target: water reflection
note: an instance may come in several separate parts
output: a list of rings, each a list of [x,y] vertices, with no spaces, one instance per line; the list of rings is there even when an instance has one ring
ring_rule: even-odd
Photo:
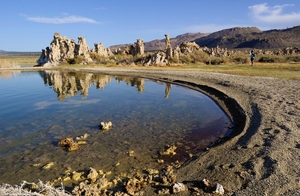
[[[1,70],[0,73],[0,78],[7,78],[7,79],[20,74],[22,72],[20,71],[5,70]]]
[[[77,171],[90,167],[112,173],[111,177],[123,173],[130,173],[145,167],[150,168],[162,167],[162,164],[189,159],[191,154],[199,152],[227,135],[231,121],[223,111],[209,98],[201,93],[180,86],[142,78],[123,76],[113,76],[89,73],[71,72],[48,71],[44,72],[23,72],[9,79],[0,79],[0,86],[4,93],[0,100],[0,183],[19,183],[23,180],[32,181],[39,179],[45,181],[54,179],[63,174],[67,168]],[[68,136],[74,138],[88,133],[87,143],[77,152],[69,153],[56,145],[59,141]],[[158,153],[165,149],[166,145],[173,145],[177,147],[176,154],[172,156],[162,155]],[[112,121],[113,127],[110,131],[101,132],[98,126],[101,121]],[[51,170],[44,170],[43,166],[53,161],[55,165]],[[130,151],[134,151],[134,156],[127,156]],[[164,159],[164,163],[157,162]],[[116,167],[117,162],[121,164]],[[13,71],[10,75],[16,74]]]
[[[113,81],[114,78],[117,83],[125,82],[126,84],[137,88],[138,93],[144,92],[145,88],[145,78],[122,76],[117,76],[103,75],[88,73],[71,72],[49,71],[40,72],[40,74],[44,80],[44,84],[50,85],[57,94],[58,100],[63,100],[70,97],[77,96],[79,92],[84,100],[88,95],[89,89],[94,84],[97,89],[103,89]],[[173,84],[167,83],[165,89],[165,98],[168,98]]]
[[[62,103],[60,103],[56,101],[52,101],[44,100],[46,101],[36,102],[34,105],[36,110],[44,109],[47,108],[52,107],[56,105],[60,105],[61,106],[63,105],[67,107],[78,107],[89,104],[95,104],[99,102],[101,100],[97,99],[91,99],[84,102],[83,102],[79,100],[68,100]]]

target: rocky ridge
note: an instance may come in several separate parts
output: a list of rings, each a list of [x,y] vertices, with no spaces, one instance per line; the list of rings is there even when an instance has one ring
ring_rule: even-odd
[[[284,29],[276,29],[265,31],[260,30],[256,27],[235,27],[221,30],[216,32],[208,33],[186,33],[175,37],[170,39],[172,46],[175,47],[185,41],[196,42],[199,46],[203,47],[214,48],[218,46],[222,48],[235,49],[251,48],[262,49],[276,49],[288,47],[300,47],[300,39],[298,35],[300,34],[300,26],[295,26],[295,27]],[[156,40],[145,42],[145,50],[150,51],[161,50],[164,46],[164,39],[158,40],[157,38]],[[116,48],[122,48],[129,44],[118,45],[110,46],[111,49]]]

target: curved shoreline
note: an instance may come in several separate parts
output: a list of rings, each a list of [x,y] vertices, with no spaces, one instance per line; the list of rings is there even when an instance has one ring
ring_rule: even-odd
[[[272,78],[240,76],[196,71],[158,69],[118,68],[82,68],[78,69],[66,69],[79,71],[96,72],[107,74],[127,75],[151,78],[186,85],[191,88],[212,88],[227,96],[227,101],[221,100],[213,93],[208,95],[219,102],[225,111],[236,117],[245,115],[243,128],[239,134],[224,143],[214,147],[203,153],[176,171],[178,182],[184,182],[189,185],[194,185],[205,179],[222,184],[227,191],[226,195],[293,195],[300,194],[300,174],[299,170],[300,166],[300,138],[299,134],[300,130],[300,81],[284,80]],[[145,195],[153,195],[156,191],[154,187],[148,186],[145,190]],[[228,103],[234,104],[238,104],[241,108],[235,112],[231,111],[226,111],[232,109]],[[208,195],[205,191],[201,190],[198,195]],[[190,195],[190,192],[182,192],[177,195]],[[33,68],[32,70],[47,70]]]

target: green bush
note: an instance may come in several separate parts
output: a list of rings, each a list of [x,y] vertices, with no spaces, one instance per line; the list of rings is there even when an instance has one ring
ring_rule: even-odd
[[[108,57],[102,56],[104,55],[98,55],[100,54],[93,52],[91,52],[89,53],[92,60],[97,64],[107,64],[112,63],[112,60]]]
[[[290,55],[288,56],[285,57],[286,62],[300,62],[300,55]]]
[[[85,61],[85,57],[83,56],[77,56],[73,58],[68,58],[67,61],[69,64],[80,64]]]
[[[239,54],[232,54],[230,57],[230,61],[238,64],[242,64],[249,63],[250,61],[249,57],[248,55],[237,53]]]
[[[224,58],[218,57],[211,57],[208,61],[204,62],[208,65],[219,65],[227,62]]]
[[[261,56],[260,58],[259,56],[258,62],[265,63],[282,63],[286,62],[284,60],[284,58],[277,56]]]
[[[188,64],[196,62],[191,58],[192,57],[188,54],[181,54],[179,58],[179,61],[184,64]]]
[[[191,59],[193,59],[193,62],[197,63],[198,62],[205,62],[209,61],[210,57],[208,54],[204,52],[199,50],[200,51],[195,51],[194,53],[190,54]]]
[[[89,53],[92,60],[97,61],[101,60],[101,59],[104,57],[94,52],[91,52]]]

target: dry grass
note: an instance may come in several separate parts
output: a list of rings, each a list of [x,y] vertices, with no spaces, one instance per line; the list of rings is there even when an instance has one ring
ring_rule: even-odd
[[[186,70],[195,70],[207,72],[211,72],[231,74],[237,75],[252,76],[272,77],[281,79],[300,80],[300,63],[256,63],[252,68],[249,62],[245,64],[231,63],[227,63],[219,65],[207,65],[203,63],[196,63],[176,64],[172,64],[169,66],[157,66],[145,67],[141,65],[133,66],[122,66],[122,68],[126,68],[153,69],[159,69]],[[3,67],[13,65],[35,65],[36,61],[39,57],[39,54],[22,55],[18,54],[11,55],[0,55],[0,68],[3,63]],[[82,65],[72,65],[66,64],[59,66],[62,68],[77,68],[79,69],[83,67],[116,67],[121,68],[113,63],[104,63],[106,64]]]
[[[196,64],[182,65],[179,67],[175,67],[175,69],[188,70],[197,70],[207,72],[212,72],[230,74],[236,75],[251,76],[272,77],[276,78],[294,80],[300,80],[300,63],[295,64],[295,63],[291,64],[285,63],[287,64],[279,63],[257,63],[253,66],[250,66],[250,64],[228,64],[216,65]]]
[[[6,60],[0,60],[0,68],[8,68],[15,67],[18,65],[14,62],[11,62],[11,61],[4,59]]]
[[[39,57],[39,55],[37,54],[23,54],[25,55],[17,54],[2,54],[4,55],[0,55],[0,67],[4,68],[5,67],[11,67],[11,65],[18,65],[20,66],[25,65],[35,65],[37,60]]]
[[[208,72],[222,73],[235,75],[250,76],[272,77],[276,78],[292,80],[300,80],[300,63],[287,64],[279,63],[256,63],[253,67],[249,64],[232,64],[228,63],[228,64],[215,65],[197,64],[173,64],[169,66],[149,66],[147,67],[139,65],[137,66],[122,66],[122,67],[115,65],[111,64],[99,65],[101,64],[93,65],[71,65],[73,66],[68,65],[60,66],[62,68],[78,68],[76,69],[85,68],[95,68],[100,67],[98,68],[105,67],[117,68],[138,69],[145,69],[168,70],[178,70],[182,71],[189,70]]]

